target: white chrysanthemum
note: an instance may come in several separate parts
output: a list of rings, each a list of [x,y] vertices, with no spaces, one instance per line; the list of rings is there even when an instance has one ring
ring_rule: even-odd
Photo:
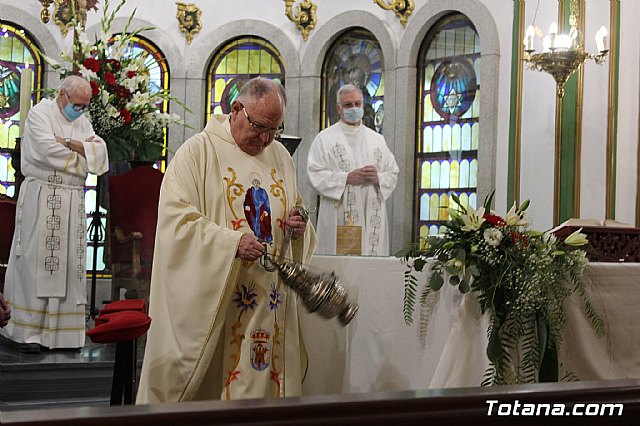
[[[499,245],[503,238],[503,233],[498,229],[493,227],[491,228],[487,228],[483,233],[484,240],[491,246],[496,247]]]

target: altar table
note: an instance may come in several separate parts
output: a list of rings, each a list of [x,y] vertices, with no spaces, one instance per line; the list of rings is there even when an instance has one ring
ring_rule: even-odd
[[[303,386],[303,395],[427,389],[443,350],[453,319],[451,315],[460,299],[452,290],[449,299],[442,298],[441,303],[433,312],[426,340],[422,345],[419,339],[418,313],[414,314],[415,321],[411,327],[404,323],[403,311],[404,284],[403,279],[405,268],[397,258],[349,256],[315,256],[311,264],[320,271],[335,272],[349,292],[349,296],[359,304],[359,311],[348,326],[343,327],[337,319],[324,319],[317,314],[303,313],[301,321],[302,332],[309,359],[309,367]],[[422,272],[419,279],[424,283],[428,274]]]
[[[342,327],[337,319],[325,319],[316,314],[304,312],[301,319],[302,332],[309,359],[309,367],[303,387],[304,395],[409,390],[450,387],[479,387],[488,364],[486,354],[488,316],[480,314],[474,295],[461,296],[456,288],[446,285],[438,292],[437,303],[422,312],[423,316],[430,317],[424,341],[420,341],[419,311],[415,313],[413,326],[406,325],[403,318],[404,274],[405,268],[397,258],[346,256],[315,256],[312,265],[319,270],[335,271],[353,299],[359,304],[359,311],[349,326]],[[559,359],[564,370],[573,372],[582,380],[596,380],[640,377],[640,264],[590,263],[584,281],[590,299],[606,323],[607,335],[599,339],[592,330],[578,296],[573,294],[566,304],[567,319],[564,341],[559,353]],[[421,285],[427,283],[428,273],[418,274]]]

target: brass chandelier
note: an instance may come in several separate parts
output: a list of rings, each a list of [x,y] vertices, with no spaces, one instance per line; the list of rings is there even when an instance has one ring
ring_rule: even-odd
[[[599,64],[603,63],[609,52],[608,32],[604,26],[595,35],[597,54],[590,54],[584,50],[583,36],[578,32],[578,0],[570,0],[570,15],[569,19],[570,29],[569,34],[558,34],[558,27],[555,22],[551,24],[549,32],[543,39],[543,52],[536,52],[534,45],[534,39],[537,33],[533,24],[528,26],[523,42],[524,46],[523,60],[528,64],[530,69],[547,72],[553,76],[557,85],[557,97],[564,97],[564,86],[570,76],[581,67],[588,58]]]

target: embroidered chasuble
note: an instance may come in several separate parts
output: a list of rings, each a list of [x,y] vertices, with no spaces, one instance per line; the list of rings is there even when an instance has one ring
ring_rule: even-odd
[[[319,240],[317,254],[336,254],[336,226],[350,225],[363,227],[361,255],[382,256],[389,256],[389,236],[385,201],[390,197],[396,185],[399,171],[394,156],[388,148],[383,136],[363,125],[351,126],[340,121],[316,135],[309,152],[307,170],[312,186],[321,196],[317,225]],[[349,172],[368,165],[374,165],[378,172],[379,185],[348,185],[346,181]]]
[[[44,99],[29,112],[21,145],[21,167],[25,178],[18,197],[15,229],[6,277],[5,294],[12,308],[12,320],[0,333],[11,340],[21,343],[37,343],[50,348],[78,348],[84,346],[85,336],[86,276],[86,218],[84,200],[84,183],[88,173],[101,175],[107,172],[109,167],[106,144],[99,137],[97,142],[83,142],[86,158],[72,151],[56,141],[55,136],[83,141],[95,134],[85,115],[70,123],[65,119],[55,101]]]
[[[204,131],[186,141],[169,165],[162,184],[150,296],[150,315],[153,319],[147,340],[137,403],[145,403],[213,399],[228,399],[297,396],[301,394],[301,385],[306,361],[299,329],[297,295],[281,281],[276,272],[266,272],[259,262],[244,262],[235,257],[241,234],[250,232],[266,242],[270,253],[279,254],[284,234],[284,223],[294,206],[303,204],[297,189],[294,163],[284,146],[275,141],[256,156],[247,155],[232,141],[227,116],[214,116]],[[308,263],[315,244],[315,233],[309,225],[303,238],[293,242],[285,257]]]

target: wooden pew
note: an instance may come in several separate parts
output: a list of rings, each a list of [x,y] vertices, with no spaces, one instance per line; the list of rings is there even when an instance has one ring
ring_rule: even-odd
[[[5,412],[0,414],[0,422],[4,425],[119,425],[220,425],[224,424],[265,425],[411,425],[446,424],[450,425],[473,424],[576,424],[637,425],[640,418],[640,379],[595,382],[553,383],[501,387],[442,389],[388,393],[322,395],[298,398],[197,402],[140,406],[71,408]],[[543,414],[547,403],[555,411],[564,403],[564,414],[560,416],[526,416],[527,406],[539,403]],[[606,411],[604,416],[592,415],[602,408]],[[499,417],[498,412],[508,412],[512,415]],[[602,407],[594,404],[610,404]],[[490,406],[493,412],[488,415]]]

